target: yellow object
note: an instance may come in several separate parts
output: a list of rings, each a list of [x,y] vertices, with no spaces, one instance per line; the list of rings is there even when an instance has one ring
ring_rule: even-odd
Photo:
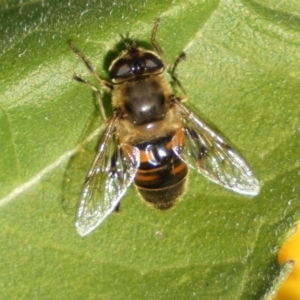
[[[278,260],[280,264],[282,264],[289,260],[295,261],[295,268],[283,284],[274,299],[275,300],[300,300],[300,223],[298,225],[296,233],[292,235],[282,247],[278,254]]]

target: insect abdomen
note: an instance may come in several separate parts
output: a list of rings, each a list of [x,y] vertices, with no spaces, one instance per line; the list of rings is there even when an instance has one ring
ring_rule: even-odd
[[[167,209],[171,207],[179,196],[183,193],[185,180],[188,170],[187,165],[176,156],[172,149],[172,140],[174,136],[174,133],[164,136],[151,141],[134,145],[140,149],[141,162],[140,166],[135,177],[135,183],[142,196],[146,201],[151,203],[156,207],[160,209]]]

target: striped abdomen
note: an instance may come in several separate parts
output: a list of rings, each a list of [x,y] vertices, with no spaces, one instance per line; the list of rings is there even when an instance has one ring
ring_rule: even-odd
[[[147,142],[139,143],[133,146],[139,147],[140,153],[140,160],[141,162],[135,178],[135,183],[142,196],[146,201],[151,203],[156,207],[160,209],[166,209],[171,207],[179,196],[183,193],[184,185],[187,173],[188,172],[187,165],[176,156],[172,149],[172,140],[178,133],[174,132],[166,136],[157,138]]]

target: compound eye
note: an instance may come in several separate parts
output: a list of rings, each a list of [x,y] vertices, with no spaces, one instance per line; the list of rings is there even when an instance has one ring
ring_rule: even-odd
[[[160,58],[156,55],[150,52],[142,51],[135,51],[137,52],[127,54],[119,58],[113,62],[111,66],[109,71],[109,75],[113,82],[122,82],[122,81],[141,76],[150,75],[154,75],[163,72],[164,66]]]
[[[120,59],[115,63],[113,67],[110,71],[110,78],[119,78],[128,77],[131,73],[131,67],[128,60]]]
[[[161,60],[156,56],[150,53],[145,53],[143,59],[144,57],[145,67],[146,70],[151,72],[153,70],[161,70],[159,69],[163,68],[163,64]]]
[[[139,74],[143,74],[145,69],[145,65],[143,60],[139,58],[135,59],[137,60],[132,61],[131,69],[131,73],[134,74],[138,75]]]
[[[115,62],[113,66],[110,71],[110,78],[115,80],[122,79],[126,80],[128,78],[144,74],[145,66],[144,58],[136,57],[129,59],[124,59],[122,58]]]

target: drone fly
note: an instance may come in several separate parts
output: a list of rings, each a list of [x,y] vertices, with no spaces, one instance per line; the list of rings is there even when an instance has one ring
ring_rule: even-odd
[[[190,110],[181,103],[187,97],[174,95],[172,90],[163,73],[167,67],[167,63],[163,51],[156,40],[157,29],[160,23],[157,19],[152,32],[151,41],[156,52],[147,50],[137,47],[135,43],[125,43],[127,50],[114,60],[109,67],[110,82],[100,78],[85,55],[81,52],[70,42],[70,47],[82,60],[88,69],[103,89],[110,91],[112,96],[113,116],[107,120],[102,101],[100,89],[74,74],[73,78],[95,91],[103,119],[107,122],[107,127],[99,144],[96,155],[85,180],[81,193],[77,212],[75,225],[79,234],[85,236],[98,227],[111,212],[118,208],[121,200],[129,186],[134,183],[144,200],[163,210],[170,208],[183,193],[188,172],[188,168],[194,169],[199,173],[216,183],[235,192],[253,196],[259,193],[259,182],[247,164],[234,149]],[[184,93],[184,89],[175,75],[175,71],[179,62],[186,57],[183,52],[176,61],[171,71],[172,79]]]

